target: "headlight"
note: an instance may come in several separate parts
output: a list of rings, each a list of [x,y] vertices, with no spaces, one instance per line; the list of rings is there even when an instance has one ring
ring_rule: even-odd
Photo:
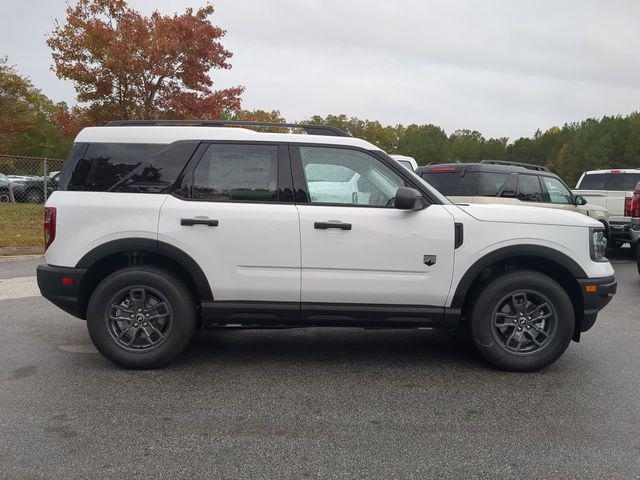
[[[592,260],[598,262],[604,262],[608,261],[605,255],[606,252],[607,240],[604,234],[604,230],[599,228],[590,228],[590,255]]]

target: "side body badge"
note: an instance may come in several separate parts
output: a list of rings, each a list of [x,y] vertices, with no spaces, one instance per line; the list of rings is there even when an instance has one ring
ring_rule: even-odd
[[[423,260],[424,264],[430,267],[436,264],[437,256],[435,255],[424,255]]]

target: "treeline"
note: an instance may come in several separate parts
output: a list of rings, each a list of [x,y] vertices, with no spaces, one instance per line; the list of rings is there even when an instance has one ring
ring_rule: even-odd
[[[441,128],[433,124],[385,126],[379,122],[350,118],[345,115],[321,117],[316,115],[309,120],[315,123],[327,123],[344,129],[379,146],[389,153],[398,153],[412,156],[422,165],[430,163],[477,161],[486,159],[516,161],[546,166],[557,173],[572,186],[584,170],[615,168],[640,168],[640,113],[636,112],[626,116],[606,116],[601,119],[588,119],[578,123],[572,123],[559,127],[553,127],[544,132],[539,130],[531,137],[523,137],[511,142],[506,138],[486,138],[478,131],[460,130],[448,134]]]
[[[458,130],[448,134],[440,127],[430,124],[388,126],[377,121],[363,120],[345,115],[313,116],[302,121],[334,125],[348,131],[354,136],[365,139],[388,152],[412,156],[422,165],[430,163],[478,161],[483,159],[506,160],[545,165],[573,185],[583,171],[602,168],[640,168],[640,112],[625,116],[616,116],[593,119],[536,132],[532,138],[523,137],[511,142],[506,138],[486,138],[478,131]],[[0,57],[0,153],[64,158],[79,127],[70,129],[69,111],[64,103],[55,103],[49,99],[26,78],[20,75],[4,59]],[[263,121],[285,121],[277,110],[270,112],[237,110],[226,112],[223,116],[227,118]]]

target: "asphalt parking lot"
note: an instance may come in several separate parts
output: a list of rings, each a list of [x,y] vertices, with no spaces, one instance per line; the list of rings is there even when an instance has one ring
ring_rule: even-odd
[[[627,250],[615,255],[614,266],[619,282],[619,293],[579,344],[573,343],[561,359],[545,371],[529,375],[493,371],[473,350],[454,335],[429,331],[315,329],[203,331],[180,361],[161,371],[133,371],[120,370],[95,352],[83,324],[36,295],[32,277],[39,259],[0,262],[0,478],[239,478],[465,478],[640,479],[640,277]]]

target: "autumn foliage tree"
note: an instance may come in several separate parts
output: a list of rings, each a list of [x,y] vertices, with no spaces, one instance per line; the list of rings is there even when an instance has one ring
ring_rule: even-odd
[[[71,80],[75,85],[78,100],[82,106],[61,115],[59,120],[63,128],[74,130],[86,123],[100,123],[114,119],[193,118],[218,118],[231,116],[240,110],[242,86],[215,91],[209,71],[217,69],[229,69],[232,54],[219,42],[226,32],[213,24],[210,19],[214,12],[213,6],[208,5],[195,11],[189,7],[182,15],[167,16],[155,11],[149,16],[144,16],[129,6],[126,0],[78,0],[75,6],[68,5],[64,23],[58,22],[46,42],[53,52],[53,69],[59,78]]]

